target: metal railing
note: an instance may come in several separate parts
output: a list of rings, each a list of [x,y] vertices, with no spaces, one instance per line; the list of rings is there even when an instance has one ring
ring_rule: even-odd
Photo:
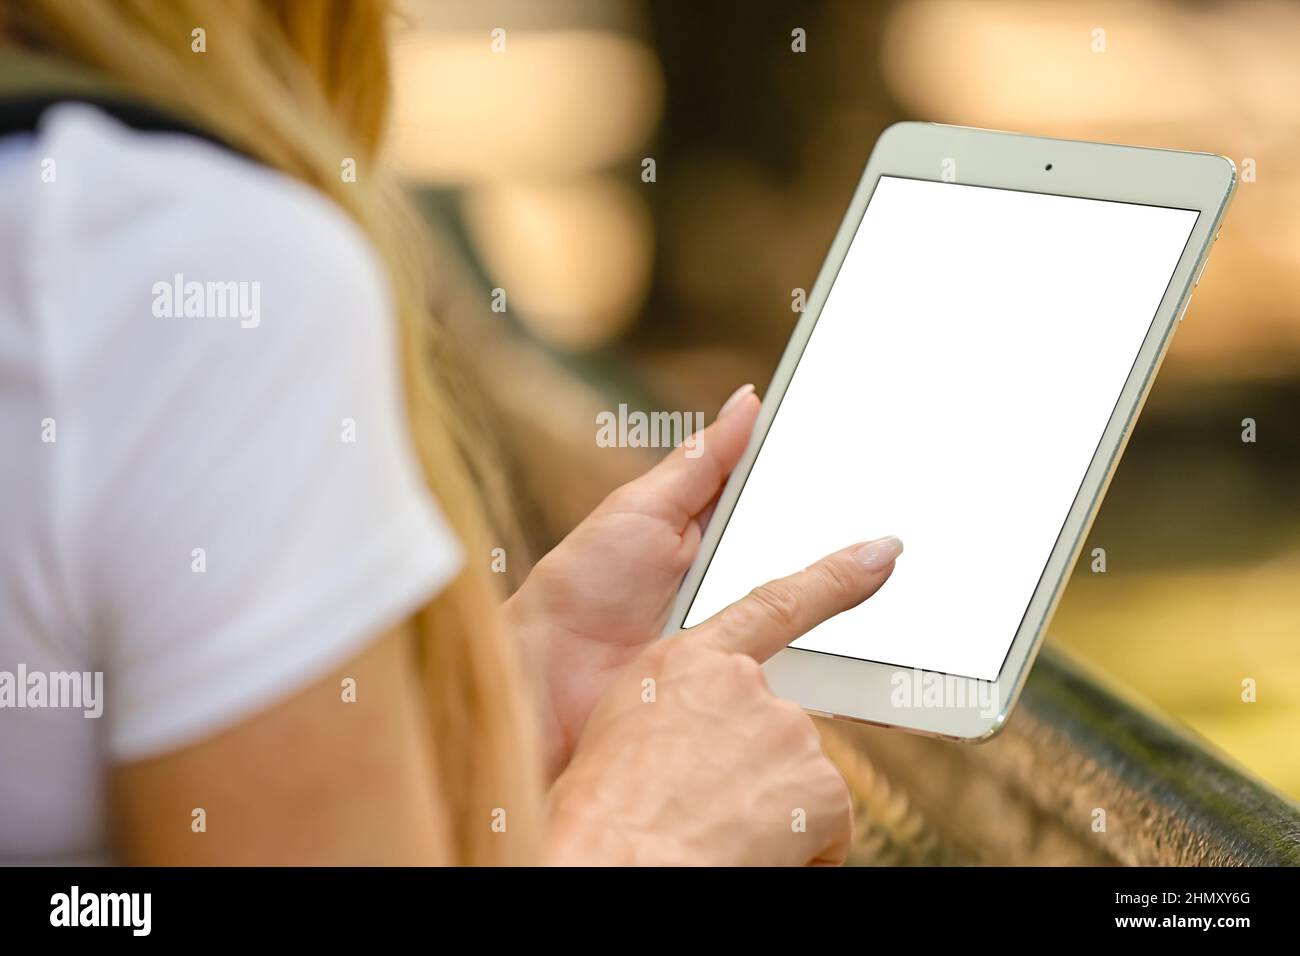
[[[1016,709],[1001,735],[983,745],[961,744],[839,721],[821,721],[827,751],[843,768],[857,802],[857,826],[851,864],[1300,865],[1300,807],[1234,766],[1189,733],[1162,722],[1111,692],[1050,648],[1042,652]]]

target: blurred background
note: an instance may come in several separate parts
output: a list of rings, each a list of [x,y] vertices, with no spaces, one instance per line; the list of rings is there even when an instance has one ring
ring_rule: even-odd
[[[635,2],[631,0],[408,0],[397,28],[395,158],[418,193],[438,236],[436,308],[466,343],[508,437],[530,541],[539,552],[559,538],[616,484],[642,471],[659,452],[596,446],[596,412],[616,408],[714,412],[734,388],[752,380],[763,392],[795,321],[791,290],[810,288],[878,133],[895,120],[916,119],[1053,136],[1216,152],[1234,158],[1243,177],[1215,251],[1103,506],[1048,639],[1143,706],[1189,726],[1229,757],[1292,797],[1300,797],[1300,283],[1300,6],[1283,2],[763,2]],[[1105,548],[1107,573],[1091,573],[1089,551]],[[1244,418],[1257,422],[1257,442],[1242,442]],[[506,312],[492,310],[494,288],[506,290]],[[1254,702],[1242,700],[1247,679],[1257,687]]]

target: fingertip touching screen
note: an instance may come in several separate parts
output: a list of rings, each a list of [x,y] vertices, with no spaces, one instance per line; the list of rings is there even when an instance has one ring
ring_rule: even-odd
[[[906,548],[890,581],[868,602],[819,626],[793,644],[796,648],[985,680],[996,680],[1199,215],[1193,210],[883,176],[879,181],[683,623],[693,627],[766,581],[791,573],[844,546],[894,533]]]

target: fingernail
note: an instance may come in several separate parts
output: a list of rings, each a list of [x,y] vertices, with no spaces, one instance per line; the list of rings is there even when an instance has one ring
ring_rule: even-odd
[[[900,539],[894,536],[888,536],[863,544],[852,553],[854,558],[861,566],[870,571],[880,571],[884,569],[903,552],[903,544]]]
[[[755,386],[752,384],[746,384],[737,389],[725,402],[718,413],[718,417],[721,417],[738,404],[743,397],[755,390]]]

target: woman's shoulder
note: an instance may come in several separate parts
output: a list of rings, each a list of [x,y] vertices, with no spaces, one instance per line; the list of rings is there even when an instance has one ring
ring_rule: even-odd
[[[168,284],[183,292],[188,281],[209,284],[260,282],[280,297],[322,307],[293,310],[323,320],[361,310],[387,308],[387,285],[380,261],[363,232],[338,205],[310,186],[205,139],[180,133],[136,131],[93,106],[69,102],[48,109],[33,145],[48,172],[42,198],[32,210],[32,250],[60,270],[85,268],[94,273],[98,285],[147,282],[150,289]],[[112,275],[100,267],[112,264]]]
[[[28,352],[58,413],[56,511],[69,551],[59,587],[74,595],[110,682],[108,747],[116,760],[138,759],[191,743],[247,717],[345,662],[444,587],[461,566],[461,548],[424,484],[408,431],[390,299],[379,255],[339,206],[305,185],[193,135],[137,132],[92,108],[67,104],[49,111],[29,148],[54,162],[55,182],[27,190],[32,243],[20,246],[31,284],[18,316],[44,339]]]

